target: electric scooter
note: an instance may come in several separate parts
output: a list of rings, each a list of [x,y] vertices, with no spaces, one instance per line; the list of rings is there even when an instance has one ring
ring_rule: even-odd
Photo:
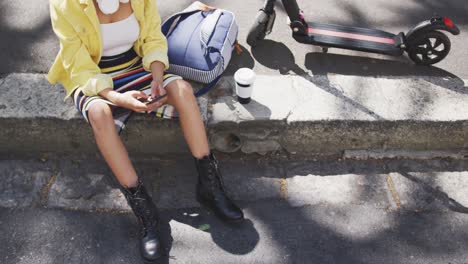
[[[448,17],[435,17],[420,23],[406,33],[401,32],[396,35],[385,31],[374,29],[336,25],[313,22],[309,22],[305,20],[303,11],[300,9],[296,0],[281,0],[289,18],[293,38],[300,43],[316,45],[322,47],[323,52],[327,53],[329,47],[353,50],[397,56],[401,56],[406,51],[411,59],[417,64],[427,65],[431,65],[441,61],[447,56],[451,48],[451,43],[449,37],[440,31],[446,31],[458,36],[460,32],[459,28]],[[258,13],[254,24],[248,33],[247,42],[250,46],[255,47],[259,41],[264,39],[266,35],[271,33],[276,16],[274,8],[276,0],[266,0],[264,6]]]

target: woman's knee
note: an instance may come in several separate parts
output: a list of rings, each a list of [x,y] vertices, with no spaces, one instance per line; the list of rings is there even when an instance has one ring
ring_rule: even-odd
[[[194,98],[194,94],[192,86],[187,82],[183,80],[179,80],[175,82],[174,81],[173,85],[170,84],[167,90],[170,96],[174,98],[175,100],[182,99]]]
[[[97,102],[92,104],[88,110],[88,117],[89,121],[94,128],[99,128],[108,123],[108,121],[113,119],[112,111],[111,110],[109,105],[105,103],[101,102]]]

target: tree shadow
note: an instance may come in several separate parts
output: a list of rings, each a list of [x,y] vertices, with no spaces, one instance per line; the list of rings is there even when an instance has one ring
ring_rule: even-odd
[[[447,16],[451,18],[458,25],[468,25],[468,18],[466,14],[468,13],[468,6],[464,0],[447,0],[443,1],[431,0],[415,0],[416,5],[404,6],[402,5],[397,7],[394,5],[387,4],[387,7],[383,7],[391,12],[401,14],[402,21],[401,19],[396,20],[394,25],[400,25],[410,23],[415,24],[420,22],[422,17],[427,19],[433,16]]]
[[[348,159],[338,160],[334,159],[312,160],[297,158],[296,159],[285,163],[285,170],[288,171],[287,177],[295,175],[316,175],[320,176],[348,174],[387,174],[393,172],[411,171],[412,172],[429,173],[435,171],[440,171],[459,172],[468,171],[468,164],[463,160],[441,158],[441,159],[414,160],[408,159],[378,159],[362,160]]]
[[[311,263],[417,263],[423,259],[432,259],[435,255],[439,258],[447,257],[463,252],[462,248],[452,243],[456,241],[466,241],[468,233],[454,229],[454,225],[460,229],[464,222],[450,222],[451,215],[442,215],[436,212],[419,213],[410,209],[391,211],[375,208],[371,201],[377,189],[365,187],[359,189],[358,200],[364,204],[310,205],[296,208],[287,200],[272,201],[250,209],[250,212],[267,225],[274,240],[282,246],[285,263],[300,263],[306,259]],[[376,160],[366,161],[350,160],[330,162],[318,161],[294,161],[295,166],[285,165],[286,178],[299,175],[322,175],[326,177],[334,177],[350,173],[364,175],[366,180],[366,186],[381,184],[375,175],[406,171],[416,172],[447,171],[466,171],[468,167],[462,160],[441,160]],[[416,184],[423,184],[423,188],[440,201],[452,212],[467,214],[467,208],[451,198],[445,193],[437,190],[429,184],[416,180],[409,175]],[[297,164],[303,167],[298,171]],[[287,227],[281,224],[287,222]],[[409,259],[410,254],[415,259]],[[427,253],[432,257],[425,257]]]
[[[455,230],[454,225],[458,228],[465,226],[457,220],[448,221],[454,215],[435,212],[420,213],[409,208],[394,209],[383,207],[377,203],[379,199],[388,199],[390,204],[391,197],[385,198],[387,191],[378,186],[387,186],[386,174],[408,171],[430,174],[435,171],[460,172],[468,170],[468,164],[462,160],[445,159],[423,160],[407,160],[393,159],[371,160],[302,160],[294,159],[283,164],[272,162],[264,165],[269,167],[276,163],[278,173],[271,175],[261,170],[257,173],[265,177],[274,177],[278,174],[288,180],[293,177],[299,177],[306,175],[313,177],[340,177],[351,174],[349,183],[357,188],[355,202],[306,204],[299,208],[291,202],[290,197],[283,199],[269,199],[265,201],[251,203],[246,210],[257,222],[266,226],[267,234],[261,234],[261,238],[266,239],[268,244],[278,245],[271,253],[278,263],[360,263],[418,263],[427,254],[433,257],[450,256],[463,252],[462,248],[450,242],[468,239],[468,233]],[[253,159],[234,165],[238,167],[251,168],[259,165],[258,161]],[[451,213],[464,212],[465,208],[460,202],[452,201],[455,207],[447,207]],[[309,193],[307,181],[304,181],[303,196],[320,194]],[[408,262],[408,255],[415,255],[415,259]],[[438,194],[437,199],[443,201],[445,196]],[[421,196],[412,196],[413,199],[421,199]],[[363,179],[357,180],[359,174]],[[233,165],[224,168],[229,170]],[[433,191],[427,195],[434,195]]]
[[[434,187],[436,175],[433,172],[463,172],[468,171],[468,164],[463,160],[439,158],[441,159],[416,160],[406,159],[357,160],[350,159],[340,160],[319,160],[315,161],[299,160],[286,163],[284,170],[288,172],[286,176],[289,177],[300,175],[333,176],[338,176],[346,174],[367,175],[367,186],[371,186],[380,184],[373,175],[378,175],[396,173],[409,180],[415,184],[420,190],[420,193],[414,192],[409,193],[411,200],[420,200],[423,192],[423,199],[427,199],[429,203],[435,200],[439,200],[443,206],[453,212],[468,214],[468,207],[464,206],[452,198],[438,187]],[[365,194],[362,199],[368,197],[370,189],[363,188]],[[425,177],[413,175],[415,172],[426,176]]]
[[[462,79],[455,75],[442,69],[432,66],[424,66],[392,60],[388,60],[337,54],[328,54],[313,52],[306,55],[305,63],[305,67],[315,75],[326,75],[330,73],[353,76],[374,77],[395,78],[418,78],[433,84],[458,93],[468,94],[468,88]]]
[[[458,25],[468,25],[468,19],[466,15],[468,12],[468,8],[464,0],[448,0],[443,2],[435,0],[415,0],[412,4],[404,5],[397,5],[393,2],[383,3],[379,3],[379,8],[386,10],[390,14],[398,14],[398,17],[384,23],[377,23],[368,21],[371,16],[366,14],[365,9],[360,8],[351,2],[340,2],[340,8],[346,12],[351,19],[346,23],[351,26],[378,28],[385,26],[388,27],[403,27],[408,30],[417,24],[434,16],[448,16]],[[344,22],[339,18],[329,19],[328,22],[334,24],[341,24]],[[311,10],[306,10],[306,13]]]
[[[462,229],[467,226],[462,223],[456,226],[462,230],[454,231],[452,224],[438,214],[420,214],[408,211],[390,214],[364,206],[359,205],[342,207],[306,206],[296,209],[286,202],[271,200],[267,203],[261,204],[262,208],[254,207],[249,210],[266,225],[269,230],[273,230],[268,235],[272,240],[280,245],[276,250],[275,255],[277,263],[344,263],[348,264],[367,263],[419,263],[429,261],[434,257],[450,260],[455,259],[460,259],[463,249],[456,245],[455,241],[463,241],[467,239],[468,234]],[[348,232],[334,225],[337,221],[352,230],[358,228],[360,232]],[[361,223],[351,219],[355,218],[360,215]],[[366,225],[368,221],[373,222],[371,226]]]
[[[432,171],[455,172],[468,171],[468,164],[462,160],[442,159],[428,160],[294,160],[280,164],[271,160],[265,167],[276,166],[272,171],[280,171],[272,175],[260,169],[253,177],[279,177],[287,179],[304,175],[314,175],[318,177],[337,177],[351,173],[365,176],[365,186],[358,189],[356,199],[364,203],[326,204],[305,205],[301,207],[294,206],[288,199],[269,199],[241,204],[250,220],[236,226],[229,226],[200,208],[161,210],[161,236],[167,255],[155,263],[169,263],[177,260],[177,256],[170,256],[172,237],[169,222],[173,220],[191,226],[194,230],[209,233],[216,244],[227,253],[239,256],[247,255],[256,249],[254,255],[246,258],[272,263],[345,263],[349,264],[366,263],[419,263],[433,258],[451,260],[459,257],[468,238],[467,225],[458,213],[468,214],[466,207],[432,185],[430,181],[415,179],[414,173],[427,172],[429,177]],[[23,260],[47,260],[59,263],[142,263],[137,249],[137,223],[132,214],[114,214],[74,212],[39,209],[42,211],[23,211],[7,210],[5,214],[0,214],[0,221],[11,225],[1,225],[0,229],[6,236],[6,241],[0,248],[6,263],[16,263],[23,256]],[[398,173],[420,186],[430,195],[443,202],[451,212],[443,214],[436,212],[418,212],[410,209],[386,210],[371,203],[377,189],[367,186],[382,184],[376,175],[392,173]],[[242,166],[244,171],[251,171],[250,162],[258,167],[258,161],[254,159],[224,166],[227,170]],[[232,188],[239,180],[232,180],[227,188]],[[189,261],[200,263],[195,255]],[[43,230],[53,226],[58,228],[50,231]],[[267,186],[256,185],[252,187],[262,189]],[[184,254],[184,258],[191,258],[190,254]],[[254,225],[260,225],[259,232]],[[415,200],[422,196],[414,196]]]
[[[316,75],[312,76],[295,63],[295,59],[293,54],[287,46],[282,43],[270,40],[263,40],[256,47],[252,49],[252,55],[257,61],[268,68],[278,70],[280,74],[285,75],[291,72],[301,77],[317,86],[319,88],[333,95],[346,103],[351,105],[360,111],[370,116],[376,120],[384,120],[384,118],[359,102],[345,95],[342,90],[330,83],[329,78],[325,75]]]
[[[424,191],[435,199],[439,200],[445,207],[451,211],[466,214],[468,214],[468,208],[449,196],[448,194],[437,187],[433,187],[434,183],[434,178],[429,178],[429,183],[412,174],[408,172],[404,172],[400,171],[400,175],[410,180],[422,188]]]
[[[14,29],[9,27],[6,18],[6,13],[9,10],[8,5],[15,5],[4,3],[4,7],[0,8],[0,34],[1,38],[0,45],[0,56],[6,58],[0,66],[0,73],[22,72],[43,71],[41,68],[45,62],[49,62],[52,58],[48,58],[43,54],[37,54],[33,49],[33,45],[51,37],[53,35],[48,17],[43,19],[44,20],[34,22],[32,28],[22,29]],[[53,46],[58,48],[58,44]]]

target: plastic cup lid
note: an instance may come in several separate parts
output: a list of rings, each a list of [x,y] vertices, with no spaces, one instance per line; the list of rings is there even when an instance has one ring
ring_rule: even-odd
[[[238,70],[237,70],[234,76],[236,82],[241,83],[239,84],[244,84],[248,85],[252,84],[255,80],[256,76],[255,72],[252,69],[248,68],[242,68]]]

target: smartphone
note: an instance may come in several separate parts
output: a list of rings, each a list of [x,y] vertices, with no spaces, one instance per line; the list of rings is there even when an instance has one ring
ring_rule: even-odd
[[[145,104],[152,104],[162,99],[168,95],[167,94],[157,97],[150,101],[145,102]]]
[[[157,97],[150,101],[147,100],[147,98],[138,98],[139,101],[144,103],[145,104],[151,104],[156,102],[162,99],[168,95],[166,93],[165,95]]]

